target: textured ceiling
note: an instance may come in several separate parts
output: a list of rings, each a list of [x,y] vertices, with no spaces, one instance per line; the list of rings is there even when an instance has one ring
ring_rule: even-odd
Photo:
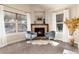
[[[54,10],[64,9],[74,5],[75,4],[7,4],[9,5],[5,4],[8,6],[13,7],[19,9],[26,10],[27,12],[27,8],[29,10],[40,11],[49,10],[56,11]]]
[[[55,10],[67,8],[73,6],[72,4],[35,4],[37,5],[32,4],[31,6],[30,4],[30,7],[36,9],[34,8],[38,8],[48,10]]]

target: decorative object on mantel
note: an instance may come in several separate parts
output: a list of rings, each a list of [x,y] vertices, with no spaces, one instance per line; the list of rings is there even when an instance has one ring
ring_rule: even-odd
[[[69,31],[69,42],[73,47],[74,43],[74,35],[73,35],[79,24],[79,18],[73,17],[75,18],[68,19],[66,18],[64,22],[66,24]]]
[[[42,17],[38,17],[37,20],[40,21],[42,20]]]
[[[43,24],[45,24],[45,17],[43,20]]]

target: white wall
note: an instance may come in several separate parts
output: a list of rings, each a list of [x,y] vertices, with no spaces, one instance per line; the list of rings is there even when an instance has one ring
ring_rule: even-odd
[[[47,22],[49,25],[49,31],[52,31],[52,13],[50,12],[48,12],[47,17],[48,15],[47,19],[48,21]]]
[[[27,13],[27,31],[31,31],[31,14],[29,13]]]
[[[69,34],[67,27],[65,23],[63,23],[63,40],[64,42],[68,42],[68,38]],[[69,10],[65,10],[63,11],[64,15],[64,20],[65,22],[65,18],[69,18]]]
[[[53,12],[52,15],[52,22],[51,20],[52,24],[52,30],[56,31],[56,13]]]
[[[19,32],[17,33],[13,33],[6,35],[7,40],[7,44],[11,44],[14,43],[25,40],[26,38],[25,37],[25,33],[23,32]]]
[[[79,10],[79,9],[78,5],[74,5],[68,9],[70,9],[70,18],[75,17],[79,17],[79,12],[78,14]]]
[[[3,6],[0,5],[0,47],[2,47],[6,45],[6,38],[4,26],[4,17]]]

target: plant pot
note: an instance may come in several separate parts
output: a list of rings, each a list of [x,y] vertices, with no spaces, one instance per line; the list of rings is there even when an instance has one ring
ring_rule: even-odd
[[[74,36],[72,35],[69,36],[69,41],[70,45],[74,46]]]

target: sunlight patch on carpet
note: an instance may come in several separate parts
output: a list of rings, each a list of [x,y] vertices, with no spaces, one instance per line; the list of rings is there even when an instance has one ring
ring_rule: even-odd
[[[53,46],[58,46],[59,44],[59,43],[54,41],[50,41],[50,44]]]
[[[35,40],[33,41],[27,41],[27,43],[30,43],[34,45],[45,45],[49,43],[50,44],[53,46],[58,46],[60,44],[58,42],[45,40]]]

